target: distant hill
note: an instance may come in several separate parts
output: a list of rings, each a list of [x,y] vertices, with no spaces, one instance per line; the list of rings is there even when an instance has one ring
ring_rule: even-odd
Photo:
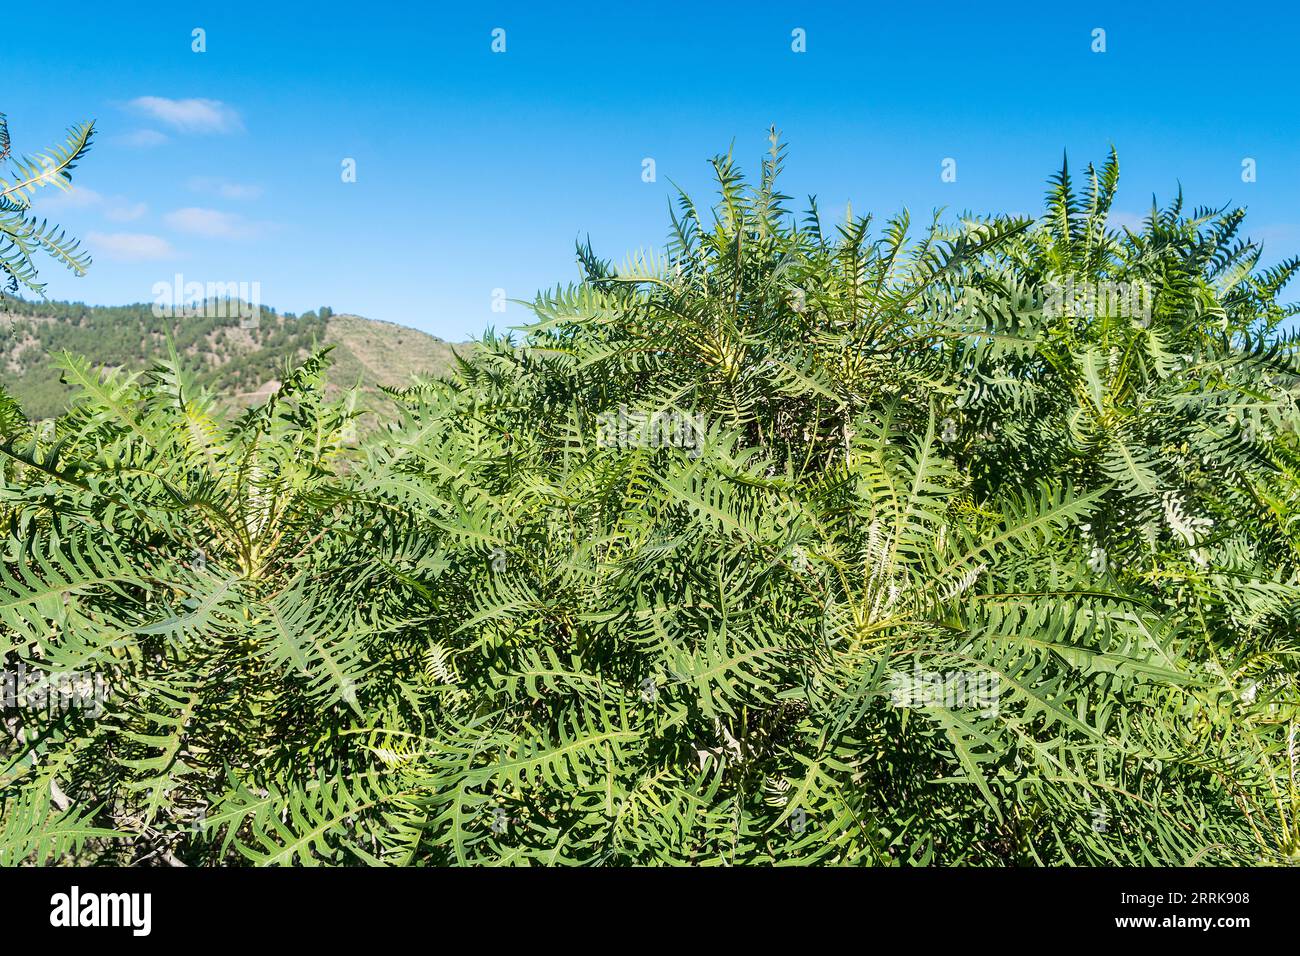
[[[212,388],[231,405],[242,406],[259,401],[276,388],[287,362],[300,360],[316,348],[333,344],[329,385],[338,390],[360,384],[363,391],[377,396],[379,387],[408,385],[414,375],[442,375],[453,366],[453,346],[439,338],[403,326],[323,309],[298,316],[263,308],[256,328],[242,328],[238,316],[156,318],[149,304],[105,307],[63,302],[34,302],[0,297],[0,384],[19,400],[29,418],[50,418],[64,409],[72,390],[59,382],[59,371],[50,366],[49,355],[65,350],[84,355],[98,364],[142,370],[167,353],[166,331],[170,330],[178,352],[199,382]],[[463,355],[474,344],[454,347]]]

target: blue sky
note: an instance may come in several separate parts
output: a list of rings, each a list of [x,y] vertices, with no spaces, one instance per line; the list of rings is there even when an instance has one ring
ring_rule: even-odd
[[[663,244],[673,181],[704,199],[709,189],[707,158],[732,143],[746,170],[755,170],[774,122],[791,145],[784,190],[799,198],[815,192],[823,210],[894,212],[1039,212],[1045,181],[1066,149],[1078,168],[1117,146],[1122,165],[1118,218],[1137,222],[1156,192],[1163,201],[1181,184],[1191,204],[1245,203],[1249,233],[1264,240],[1270,261],[1300,252],[1300,153],[1293,63],[1300,13],[1293,5],[1168,3],[1010,4],[965,3],[475,4],[468,12],[385,2],[228,3],[123,5],[64,3],[55,17],[34,13],[4,50],[5,111],[18,153],[43,149],[76,120],[97,119],[98,141],[74,177],[82,192],[39,200],[37,207],[84,239],[97,257],[90,276],[77,280],[48,263],[49,296],[112,304],[153,300],[152,286],[181,272],[188,281],[257,281],[263,304],[296,313],[322,305],[417,327],[455,341],[526,321],[523,308],[490,309],[496,288],[514,300],[577,277],[573,241],[589,233],[598,252],[620,262],[629,251]],[[943,159],[957,160],[957,182],[940,182]],[[206,30],[207,53],[191,52],[193,29]],[[1257,182],[1242,182],[1242,159],[1256,160]],[[493,29],[505,29],[506,53],[491,52]],[[1095,28],[1106,30],[1106,53],[1091,52]],[[342,162],[356,161],[357,182],[342,183]],[[794,29],[806,30],[806,53],[791,50]],[[657,182],[641,181],[646,157],[654,158]]]

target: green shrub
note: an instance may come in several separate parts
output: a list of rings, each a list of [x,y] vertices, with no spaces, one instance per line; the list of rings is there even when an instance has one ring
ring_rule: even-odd
[[[1300,263],[1258,269],[1259,247],[1237,239],[1242,213],[1156,208],[1140,232],[1107,227],[1119,170],[1113,155],[1077,194],[1066,168],[1053,180],[1043,218],[934,223],[912,240],[906,216],[825,223],[814,206],[796,219],[777,188],[783,150],[775,141],[752,188],[728,156],[715,159],[720,199],[705,213],[681,196],[665,253],[637,255],[618,270],[581,247],[586,281],[539,296],[520,340],[488,337],[453,376],[397,392],[401,417],[357,446],[349,437],[356,406],[322,399],[323,354],[295,371],[267,404],[227,423],[171,361],[144,375],[107,374],[72,356],[59,363],[81,398],[48,430],[7,415],[0,629],[11,669],[104,677],[106,699],[58,711],[8,710],[1,764],[0,860],[412,864],[1234,864],[1293,861],[1297,855],[1296,672],[1300,368],[1276,296]],[[1061,290],[1120,290],[1077,301]]]

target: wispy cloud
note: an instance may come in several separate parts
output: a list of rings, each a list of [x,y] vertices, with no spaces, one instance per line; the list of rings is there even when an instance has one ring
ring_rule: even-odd
[[[1110,228],[1118,230],[1126,228],[1134,232],[1141,232],[1146,218],[1145,214],[1120,210],[1111,210],[1107,217],[1107,224]]]
[[[205,238],[220,239],[253,239],[264,231],[264,224],[252,223],[237,215],[216,210],[198,207],[187,207],[165,214],[164,219],[168,225],[180,232]]]
[[[154,96],[142,96],[129,102],[130,107],[183,133],[225,133],[236,132],[243,129],[242,121],[237,111],[221,101],[208,99],[194,98],[180,100]]]
[[[92,232],[87,235],[87,242],[95,253],[113,261],[124,262],[146,262],[174,258],[176,253],[170,243],[164,238],[155,235],[139,233],[107,233]]]
[[[1279,248],[1283,251],[1292,252],[1300,241],[1300,225],[1293,223],[1275,223],[1257,227],[1245,226],[1242,231],[1251,239],[1263,244],[1268,247],[1267,251],[1274,253],[1278,252]]]
[[[122,196],[107,197],[89,188],[78,186],[69,190],[41,196],[37,202],[39,210],[43,213],[69,209],[92,210],[97,211],[107,219],[117,222],[133,221],[144,216],[149,209],[144,202],[134,202]]]
[[[66,191],[50,192],[40,195],[36,201],[39,209],[43,211],[55,211],[65,209],[86,209],[100,205],[103,201],[103,196],[97,192],[85,187],[77,186]]]
[[[125,222],[138,220],[146,214],[148,210],[147,204],[140,202],[130,202],[117,197],[108,201],[103,214],[107,219],[117,222]]]
[[[156,130],[144,128],[116,137],[116,142],[132,148],[151,148],[162,145],[168,141],[168,136]]]
[[[189,187],[193,190],[199,192],[218,195],[224,199],[241,201],[258,199],[264,193],[261,186],[250,184],[236,183],[225,180],[206,177],[194,177],[189,182]]]

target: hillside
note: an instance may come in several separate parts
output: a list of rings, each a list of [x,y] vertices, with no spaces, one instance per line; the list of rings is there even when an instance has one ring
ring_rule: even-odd
[[[212,388],[232,405],[251,405],[274,389],[287,362],[299,360],[316,348],[333,345],[329,387],[333,391],[359,384],[364,392],[378,396],[378,386],[409,385],[413,375],[441,375],[453,365],[453,346],[439,338],[397,324],[323,310],[299,316],[263,308],[257,328],[241,328],[238,317],[188,317],[177,319],[155,317],[149,304],[106,307],[64,302],[32,302],[7,298],[0,300],[0,384],[16,397],[31,419],[51,417],[63,410],[71,394],[49,361],[50,354],[68,350],[104,365],[143,370],[168,351],[167,332],[199,382]]]

